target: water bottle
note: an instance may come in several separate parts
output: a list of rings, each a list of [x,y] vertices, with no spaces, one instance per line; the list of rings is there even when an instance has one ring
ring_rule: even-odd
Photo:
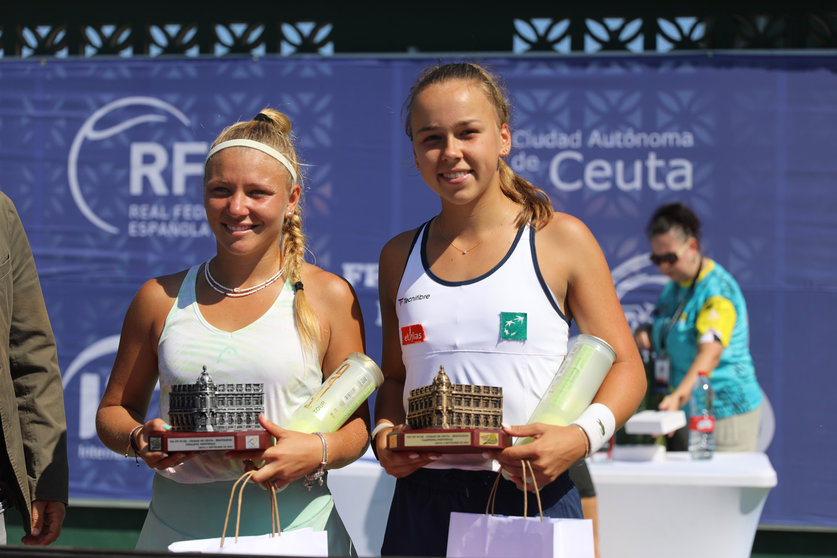
[[[333,432],[340,428],[351,415],[383,382],[383,374],[374,361],[362,353],[354,352],[328,377],[314,396],[295,412],[282,427],[288,429],[306,433],[321,432]]]
[[[612,347],[601,338],[581,333],[573,345],[539,403],[528,420],[528,424],[539,422],[552,425],[566,426],[579,417],[584,410],[589,406],[616,358],[616,354]],[[532,438],[517,438],[515,445],[530,443]]]
[[[706,371],[699,371],[697,380],[692,392],[690,405],[689,440],[689,450],[691,458],[697,460],[711,459],[715,450],[714,430],[715,422],[713,410],[714,393]]]

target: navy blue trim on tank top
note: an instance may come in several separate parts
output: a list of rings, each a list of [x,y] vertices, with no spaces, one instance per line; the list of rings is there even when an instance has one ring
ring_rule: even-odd
[[[406,272],[406,267],[409,261],[409,258],[425,226],[428,226],[429,220],[416,229],[416,232],[411,242],[410,247],[407,254],[407,258],[404,263],[404,266],[401,271],[401,276],[400,274],[398,285],[400,285],[403,280],[404,273]]]
[[[456,287],[475,283],[489,276],[500,268],[511,256],[518,244],[526,227],[521,227],[518,231],[512,245],[500,262],[486,273],[473,279],[462,281],[448,281],[440,278],[431,271],[426,253],[426,247],[428,240],[431,219],[423,224],[413,241],[409,253],[411,254],[420,235],[421,238],[420,252],[423,269],[428,276],[435,282],[444,286]],[[545,296],[554,311],[570,326],[572,321],[568,319],[559,306],[547,284],[540,269],[535,246],[535,229],[530,227],[529,242],[534,269],[537,279],[543,290]]]
[[[426,253],[426,247],[429,234],[429,220],[422,234],[421,249],[420,254],[423,268],[425,272],[433,281],[442,285],[452,287],[469,285],[480,281],[497,271],[508,260],[515,249],[522,235],[523,228],[519,229],[513,242],[510,248],[500,262],[484,274],[475,278],[463,281],[448,281],[440,278],[433,273],[430,268]]]
[[[427,221],[417,229],[415,234],[411,242],[410,247],[408,251],[408,259],[414,248],[417,242],[425,227],[429,227],[430,221]]]
[[[535,231],[532,227],[530,237],[530,246],[531,254],[537,278],[543,290],[546,297],[549,301],[554,310],[558,313],[560,317],[566,321],[568,325],[571,325],[571,320],[567,318],[559,306],[545,279],[542,274],[537,256],[535,241]]]

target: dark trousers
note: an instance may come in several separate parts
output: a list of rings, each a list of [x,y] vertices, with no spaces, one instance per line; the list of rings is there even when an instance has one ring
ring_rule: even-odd
[[[688,451],[689,428],[686,426],[675,431],[673,436],[667,437],[666,440],[667,451]]]

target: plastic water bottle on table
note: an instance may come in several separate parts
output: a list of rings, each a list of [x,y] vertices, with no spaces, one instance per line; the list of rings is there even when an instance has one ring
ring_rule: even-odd
[[[714,394],[707,371],[699,371],[697,380],[693,388],[690,404],[689,433],[689,452],[692,459],[701,460],[711,459],[714,453],[715,445],[714,433],[715,421],[713,410]]]

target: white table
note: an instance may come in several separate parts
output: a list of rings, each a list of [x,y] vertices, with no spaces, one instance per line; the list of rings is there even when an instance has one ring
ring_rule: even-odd
[[[670,453],[661,461],[631,462],[627,461],[593,462],[590,467],[598,495],[600,555],[604,558],[705,557],[745,558],[749,556],[763,506],[770,489],[777,484],[776,474],[765,454],[716,453],[710,461],[691,461],[686,453]],[[379,556],[395,479],[386,474],[371,453],[345,468],[330,471],[328,483],[342,518],[355,544],[360,557]],[[707,555],[706,544],[712,545]]]
[[[776,474],[765,453],[715,453],[712,460],[692,461],[685,451],[667,454],[663,460],[640,462],[623,461],[593,462],[589,464],[598,498],[600,554],[602,558],[707,557],[748,558],[764,503],[769,492],[777,483]]]

